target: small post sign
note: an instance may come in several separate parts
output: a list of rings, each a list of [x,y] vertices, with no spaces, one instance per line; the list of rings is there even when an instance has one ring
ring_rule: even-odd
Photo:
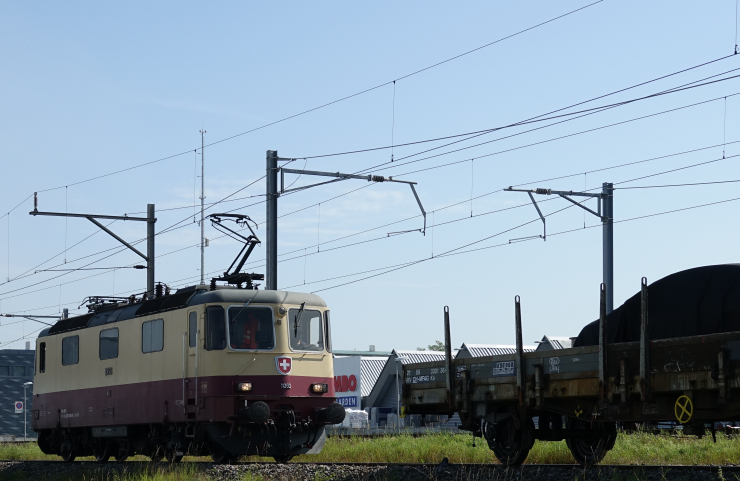
[[[15,412],[16,414],[25,412],[24,411],[24,403],[20,401],[16,401],[18,402],[15,402]]]

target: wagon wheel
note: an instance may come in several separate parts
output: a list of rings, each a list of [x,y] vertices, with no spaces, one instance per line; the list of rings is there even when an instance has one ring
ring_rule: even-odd
[[[295,455],[285,454],[281,454],[283,455],[279,455],[273,456],[273,457],[276,462],[276,463],[283,464],[287,463],[295,457]]]
[[[608,451],[613,448],[617,435],[615,427],[608,423],[591,423],[586,420],[582,420],[574,418],[568,418],[566,427],[569,429],[578,430],[591,430],[598,431],[591,440],[585,439],[576,439],[572,438],[566,439],[566,443],[574,458],[578,463],[586,467],[599,463],[605,456]]]
[[[494,424],[489,424],[486,429],[485,434],[489,447],[500,462],[507,466],[513,466],[523,463],[534,444],[534,422],[530,419],[526,422],[523,428],[517,428],[514,418],[509,418],[508,420]]]
[[[64,461],[67,462],[72,462],[75,460],[76,456],[73,449],[69,449],[62,451],[60,454]]]
[[[123,454],[119,453],[120,454],[116,454],[114,457],[117,462],[123,462],[127,460],[128,458],[128,454],[126,453]]]
[[[97,462],[106,462],[110,459],[112,450],[110,444],[106,439],[101,440],[99,439],[93,443],[93,454]]]

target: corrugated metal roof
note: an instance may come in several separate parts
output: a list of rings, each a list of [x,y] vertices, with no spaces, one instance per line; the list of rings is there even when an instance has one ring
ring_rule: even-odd
[[[549,336],[545,335],[539,343],[537,350],[541,351],[553,349],[553,350],[562,349],[567,349],[573,347],[573,339],[566,337]]]
[[[516,345],[480,344],[473,344],[463,343],[455,358],[478,357],[482,357],[505,354],[512,354],[516,352]],[[524,352],[534,352],[536,348],[535,346],[523,345]]]
[[[393,349],[391,357],[395,356],[399,358],[407,358],[400,361],[403,364],[410,364],[435,361],[441,360],[445,358],[445,353],[442,351],[407,351],[397,350]]]
[[[388,359],[388,357],[378,357],[375,356],[371,357],[361,357],[361,396],[364,397],[368,396],[371,392],[381,374]]]

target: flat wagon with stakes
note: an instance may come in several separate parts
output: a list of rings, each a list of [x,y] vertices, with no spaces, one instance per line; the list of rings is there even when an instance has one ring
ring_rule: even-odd
[[[565,441],[576,461],[586,466],[598,463],[615,444],[618,423],[637,423],[671,421],[681,423],[684,434],[703,436],[708,422],[714,437],[714,422],[740,419],[740,331],[650,340],[648,314],[648,285],[643,277],[637,305],[639,309],[639,341],[608,343],[604,285],[601,289],[601,310],[598,325],[598,344],[554,351],[524,352],[522,346],[520,297],[515,297],[516,353],[483,358],[451,359],[449,309],[445,307],[444,314],[446,357],[444,361],[403,365],[403,401],[406,414],[459,414],[463,429],[485,438],[490,448],[503,464],[516,465],[524,462],[535,441]],[[532,418],[538,418],[537,428]],[[725,315],[736,316],[735,311]]]

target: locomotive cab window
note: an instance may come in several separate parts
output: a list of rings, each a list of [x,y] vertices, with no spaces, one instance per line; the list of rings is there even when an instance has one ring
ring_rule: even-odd
[[[142,352],[145,353],[161,351],[163,350],[163,319],[154,320],[142,323]]]
[[[99,357],[101,360],[110,359],[118,358],[118,353],[119,335],[118,328],[111,328],[113,329],[102,330],[100,331],[99,340]]]
[[[38,360],[39,366],[38,364],[39,373],[44,373],[45,371],[46,359],[46,343],[42,341],[39,345]]]
[[[233,306],[228,309],[229,317],[229,339],[231,349],[244,350],[273,350],[275,346],[272,309],[265,307],[255,307]]]
[[[223,350],[226,346],[226,328],[225,315],[223,307],[217,306],[210,306],[206,309],[205,332],[206,341],[205,346],[205,350]]]
[[[331,334],[330,321],[330,311],[326,310],[324,314],[325,316],[325,326],[326,348],[327,352],[332,352]]]
[[[62,343],[62,365],[73,365],[79,363],[79,336],[72,336],[70,337],[63,338]]]
[[[300,309],[289,309],[289,335],[291,349],[295,351],[324,351],[323,321],[321,312],[316,310]]]
[[[189,315],[188,325],[189,343],[189,347],[196,347],[197,331],[197,312],[190,312]]]

